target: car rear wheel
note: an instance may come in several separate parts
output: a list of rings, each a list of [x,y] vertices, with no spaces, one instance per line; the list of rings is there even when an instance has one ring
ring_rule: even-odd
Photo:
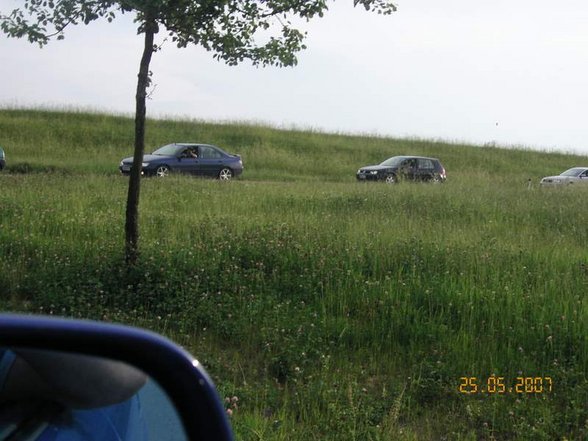
[[[160,167],[159,165],[155,171],[155,175],[158,177],[165,177],[169,175],[170,171],[169,167],[166,165],[161,165]]]
[[[222,168],[219,173],[218,178],[220,180],[228,181],[229,180],[233,177],[233,172],[231,169],[224,167],[226,168]]]
[[[398,182],[396,176],[392,174],[387,176],[386,175],[385,182],[389,184],[394,184]]]

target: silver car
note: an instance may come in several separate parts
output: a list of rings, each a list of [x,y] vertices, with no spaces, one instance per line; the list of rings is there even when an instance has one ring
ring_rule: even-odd
[[[573,167],[556,176],[550,176],[542,178],[540,182],[541,186],[545,186],[566,185],[578,183],[584,184],[588,184],[588,167]]]

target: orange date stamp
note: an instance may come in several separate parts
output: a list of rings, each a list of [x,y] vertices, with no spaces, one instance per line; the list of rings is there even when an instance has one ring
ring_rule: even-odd
[[[487,377],[480,377],[468,376],[460,377],[459,382],[458,391],[463,394],[469,395],[482,394],[544,394],[553,392],[553,381],[551,377],[547,376],[517,376],[513,380],[509,380],[502,376],[491,375]]]

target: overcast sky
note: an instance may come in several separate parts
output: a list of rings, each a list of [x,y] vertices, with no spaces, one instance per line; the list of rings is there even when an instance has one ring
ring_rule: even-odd
[[[279,127],[313,128],[326,131],[383,135],[509,146],[588,153],[588,0],[446,0],[398,0],[398,11],[390,16],[379,16],[351,6],[354,0],[338,0],[324,17],[304,26],[308,32],[307,49],[299,55],[299,65],[293,68],[255,68],[246,63],[236,67],[227,67],[198,46],[179,50],[170,42],[164,42],[162,50],[154,55],[151,68],[156,86],[148,105],[148,117],[176,116],[210,120],[263,122]],[[12,40],[0,35],[0,106],[63,106],[132,114],[142,40],[130,16],[123,16],[110,24],[105,21],[66,30],[66,40],[53,42],[42,49],[23,40]],[[0,0],[0,10],[5,14],[23,1]]]

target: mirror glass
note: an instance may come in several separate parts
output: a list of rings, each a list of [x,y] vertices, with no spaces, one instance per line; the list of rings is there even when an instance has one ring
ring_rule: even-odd
[[[116,440],[130,441],[163,440],[183,441],[187,439],[181,420],[169,397],[156,381],[144,374],[141,370],[122,362],[99,357],[53,351],[12,348],[0,348],[0,440],[19,440],[60,441],[95,440],[105,441]]]

